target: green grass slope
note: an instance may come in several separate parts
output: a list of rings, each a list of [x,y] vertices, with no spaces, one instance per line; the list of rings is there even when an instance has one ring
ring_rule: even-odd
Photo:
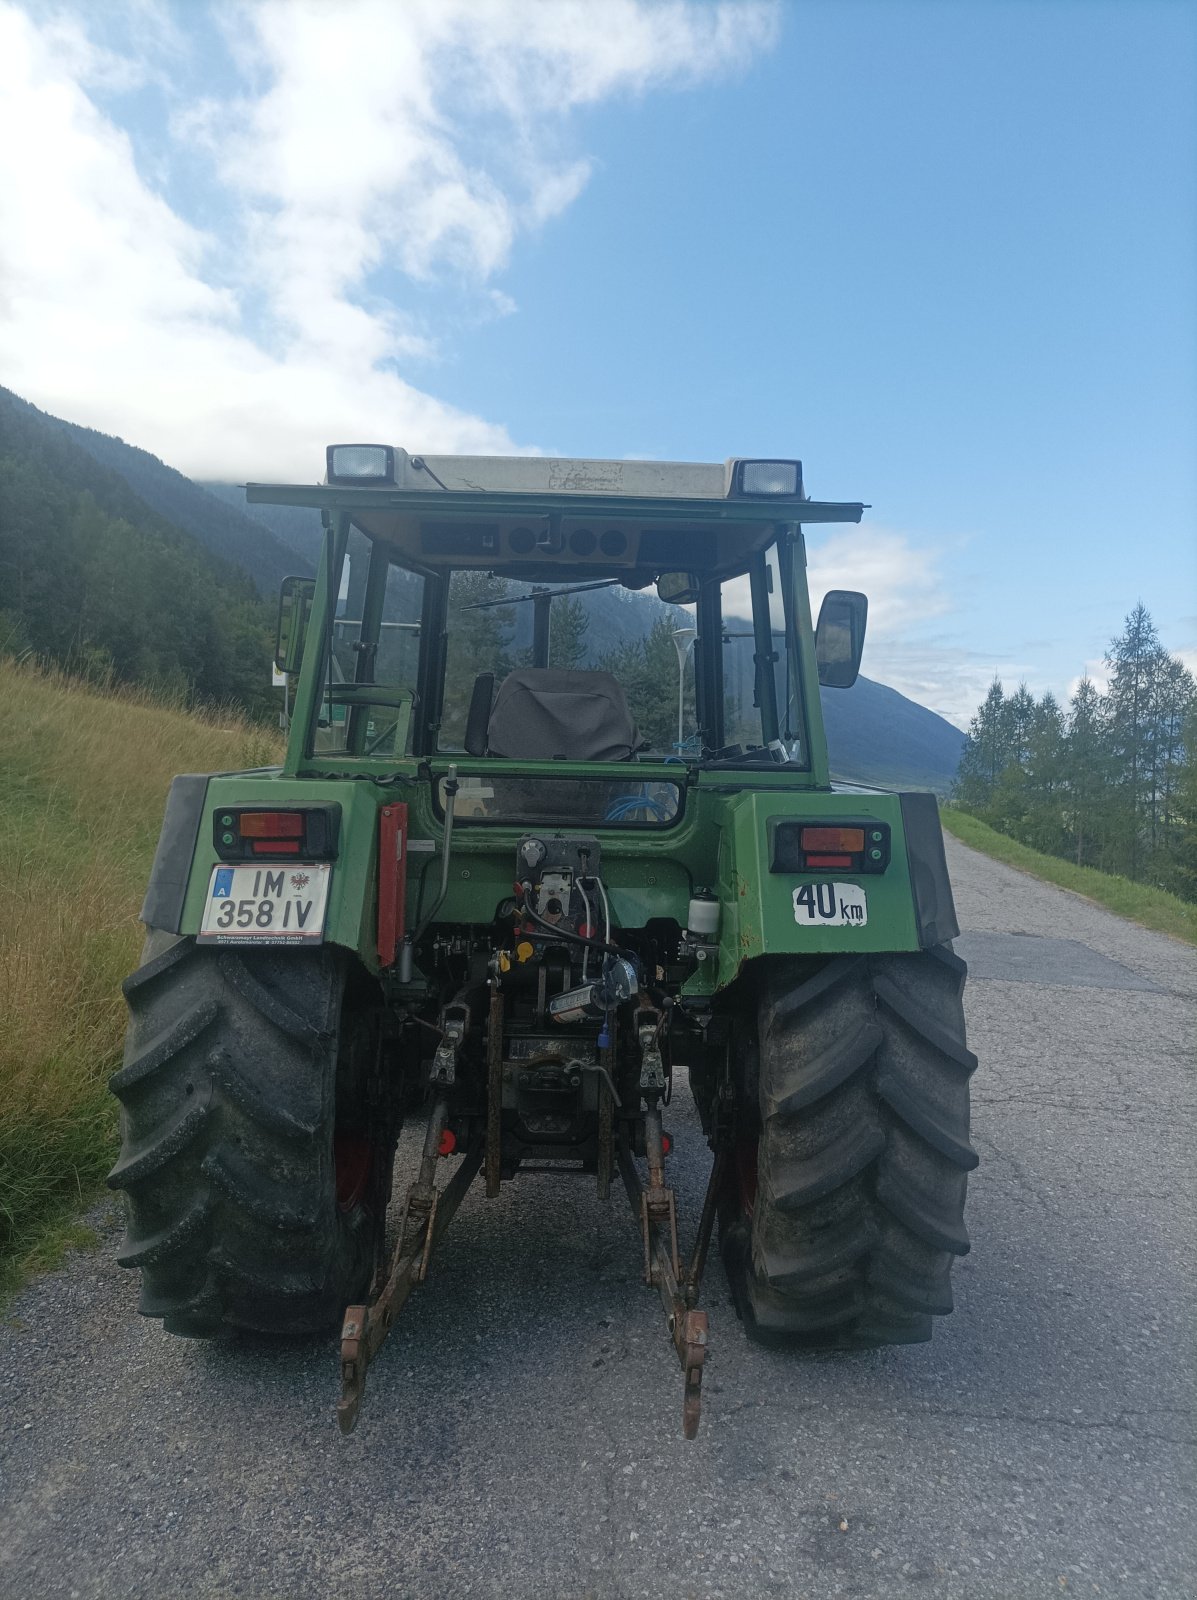
[[[0,1290],[13,1285],[27,1268],[50,1258],[66,1237],[79,1207],[101,1184],[115,1154],[116,1106],[105,1080],[118,1062],[126,1019],[120,981],[136,965],[143,932],[137,918],[157,840],[167,789],[175,772],[256,766],[278,758],[272,734],[224,712],[217,720],[160,707],[135,696],[109,696],[0,658],[0,817],[4,818],[5,856],[0,882],[0,1165]]]
[[[1192,944],[1197,944],[1197,907],[1169,892],[1040,853],[993,829],[970,814],[952,806],[941,806],[941,819],[946,830],[963,843],[999,861],[1093,901],[1134,922]]]

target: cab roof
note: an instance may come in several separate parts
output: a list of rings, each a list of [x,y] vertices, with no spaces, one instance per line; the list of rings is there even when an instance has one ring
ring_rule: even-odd
[[[332,514],[345,514],[366,537],[386,543],[402,563],[418,569],[480,567],[514,576],[625,574],[685,570],[710,576],[743,569],[747,556],[771,543],[778,525],[860,522],[864,503],[812,501],[804,495],[800,462],[737,458],[722,463],[598,460],[535,456],[420,456],[387,446],[329,446],[329,481],[322,485],[247,484],[249,502],[313,506]],[[789,492],[753,492],[752,485],[768,481],[783,484]],[[343,467],[371,467],[370,475],[349,477]]]

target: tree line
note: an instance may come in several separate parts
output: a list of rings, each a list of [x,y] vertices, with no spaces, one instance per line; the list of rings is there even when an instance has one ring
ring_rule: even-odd
[[[1109,678],[1104,692],[1085,676],[1064,708],[1049,691],[1036,701],[1024,682],[1009,696],[996,678],[970,724],[953,797],[956,803],[993,827],[1038,850],[1165,889],[1197,901],[1197,684],[1182,662],[1163,648],[1149,613],[1141,603],[1134,608],[1104,658]]]

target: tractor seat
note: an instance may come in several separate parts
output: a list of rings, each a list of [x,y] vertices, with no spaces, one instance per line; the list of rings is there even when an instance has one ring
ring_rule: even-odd
[[[487,729],[487,754],[504,758],[529,760],[630,761],[643,744],[621,685],[609,672],[527,668],[511,672],[497,690]]]

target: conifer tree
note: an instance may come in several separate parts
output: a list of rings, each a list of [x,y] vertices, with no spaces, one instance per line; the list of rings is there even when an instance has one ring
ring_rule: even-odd
[[[460,747],[464,739],[467,715],[477,675],[492,671],[499,683],[513,668],[512,634],[515,626],[515,606],[503,603],[511,596],[508,581],[481,570],[454,571],[450,581],[448,621],[448,641],[440,742],[447,748]]]
[[[1104,705],[1115,792],[1111,798],[1120,868],[1133,879],[1141,878],[1144,858],[1155,850],[1156,809],[1153,776],[1157,762],[1153,707],[1157,697],[1157,680],[1166,659],[1149,613],[1140,601],[1126,619],[1123,632],[1112,641],[1104,661],[1111,672]]]
[[[1033,707],[1027,739],[1024,794],[1025,814],[1022,836],[1033,848],[1060,855],[1067,844],[1062,788],[1066,762],[1067,739],[1064,715],[1054,696],[1048,691]]]
[[[1097,850],[1102,797],[1107,767],[1107,752],[1101,699],[1092,681],[1086,676],[1081,679],[1070,702],[1064,776],[1066,795],[1065,811],[1077,865],[1100,865]]]
[[[1185,898],[1197,901],[1197,693],[1190,698],[1189,706],[1181,726],[1180,741],[1181,757],[1176,763],[1170,801],[1174,828],[1172,847],[1173,862],[1171,887]]]
[[[552,601],[550,615],[549,666],[562,670],[573,670],[582,668],[586,665],[588,617],[581,599],[575,596],[561,595]]]
[[[1000,679],[995,677],[985,699],[970,723],[957,780],[957,792],[961,803],[971,808],[986,808],[991,803],[998,780],[1008,761],[1010,746],[1010,719]]]

